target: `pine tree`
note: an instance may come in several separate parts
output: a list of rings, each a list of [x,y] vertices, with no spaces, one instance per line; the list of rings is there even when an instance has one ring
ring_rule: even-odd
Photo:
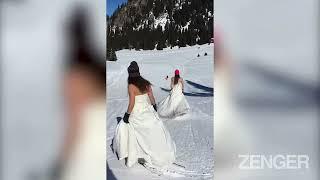
[[[159,49],[176,46],[183,47],[187,45],[192,46],[196,44],[203,44],[208,43],[213,36],[213,16],[208,16],[208,11],[210,11],[212,15],[213,7],[213,2],[206,0],[192,0],[180,1],[179,7],[176,7],[177,0],[146,0],[146,5],[141,7],[133,6],[128,6],[128,4],[133,3],[133,0],[127,1],[129,2],[118,6],[118,8],[112,16],[107,16],[107,47],[108,45],[107,54],[112,50],[115,51],[122,49],[143,49],[148,50],[156,48]],[[154,19],[166,12],[168,13],[167,22],[163,30],[161,26],[154,27]],[[126,15],[124,24],[122,25],[122,29],[114,26],[113,22],[125,8],[126,10]],[[153,12],[153,17],[149,12]]]
[[[117,57],[115,51],[111,48],[107,48],[107,61],[117,61]]]

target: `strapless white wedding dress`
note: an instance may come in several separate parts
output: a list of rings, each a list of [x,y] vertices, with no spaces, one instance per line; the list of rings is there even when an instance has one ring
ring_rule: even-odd
[[[135,96],[135,104],[129,118],[129,123],[127,124],[121,121],[117,126],[113,143],[113,150],[117,153],[119,160],[126,159],[126,165],[130,167],[138,162],[138,158],[142,158],[149,164],[159,167],[163,167],[172,164],[175,160],[176,147],[168,131],[159,117],[157,113],[153,108],[150,102],[149,96],[146,94],[142,95]]]
[[[178,82],[172,89],[170,93],[164,100],[159,103],[158,108],[158,112],[160,117],[169,118],[174,118],[179,116],[184,115],[188,113],[190,109],[190,107],[183,93],[182,88],[182,83],[180,82]]]
[[[62,176],[61,180],[72,180],[105,179],[106,175],[106,164],[105,160],[106,156],[106,134],[105,130],[106,124],[106,104],[104,98],[103,100],[99,100],[88,105],[81,116],[80,120],[81,124],[79,131],[79,133],[72,152],[70,155],[68,162],[64,165],[65,167]]]

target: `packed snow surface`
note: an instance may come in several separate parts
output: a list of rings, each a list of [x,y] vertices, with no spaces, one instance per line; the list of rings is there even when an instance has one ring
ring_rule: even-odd
[[[108,179],[130,180],[141,179],[212,179],[213,175],[213,75],[213,45],[203,45],[181,48],[165,49],[162,51],[153,50],[147,51],[123,50],[117,52],[118,61],[114,62],[107,62],[107,143]],[[119,161],[110,147],[114,135],[117,122],[117,118],[122,117],[126,110],[128,105],[127,84],[127,67],[133,59],[139,63],[141,75],[153,84],[153,90],[157,103],[168,95],[168,91],[170,87],[170,77],[172,77],[175,69],[179,69],[181,74],[185,81],[185,95],[191,107],[191,111],[190,115],[182,118],[163,120],[176,144],[177,148],[176,163],[185,167],[178,171],[174,170],[160,174],[153,171],[138,164],[130,168],[126,168],[123,161]],[[168,74],[169,80],[164,79]],[[207,52],[207,56],[203,55]],[[197,57],[199,53],[200,57]]]

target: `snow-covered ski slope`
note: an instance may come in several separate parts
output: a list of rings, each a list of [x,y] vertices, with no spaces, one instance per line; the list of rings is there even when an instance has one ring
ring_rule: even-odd
[[[181,48],[165,49],[162,51],[153,50],[149,51],[122,50],[117,52],[118,62],[107,62],[107,143],[108,179],[128,180],[155,179],[212,179],[213,175],[213,75],[213,44]],[[122,161],[118,161],[116,155],[112,153],[110,146],[115,130],[117,123],[117,118],[122,117],[126,110],[128,105],[127,84],[127,67],[133,60],[138,62],[142,76],[151,81],[156,101],[159,102],[167,96],[170,85],[170,79],[175,69],[179,69],[185,81],[185,91],[186,97],[191,107],[191,115],[182,119],[170,120],[165,120],[165,125],[169,130],[177,146],[177,164],[185,166],[185,170],[179,171],[174,171],[174,173],[161,175],[154,173],[138,164],[128,169]],[[164,79],[168,74],[169,80]],[[205,52],[209,55],[204,56]],[[200,57],[196,57],[199,53]]]

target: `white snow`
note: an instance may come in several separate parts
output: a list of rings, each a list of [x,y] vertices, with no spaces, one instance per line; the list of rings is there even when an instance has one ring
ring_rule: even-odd
[[[317,23],[320,17],[316,16],[319,12],[319,1],[315,0],[297,1],[285,0],[281,1],[271,0],[263,0],[259,1],[251,0],[240,1],[234,0],[215,1],[215,22],[218,30],[223,31],[223,44],[231,54],[233,62],[233,88],[235,100],[242,103],[237,104],[243,118],[236,120],[244,127],[253,139],[252,143],[254,146],[250,152],[264,155],[281,153],[282,154],[299,153],[307,154],[313,159],[319,159],[319,136],[318,105],[314,102],[316,98],[311,92],[318,87],[319,78],[318,35]],[[265,170],[261,171],[242,171],[239,175],[233,172],[231,168],[225,168],[221,172],[219,168],[219,161],[216,157],[215,178],[220,179],[244,179],[248,180],[263,179],[284,180],[319,179],[319,164],[312,167],[307,170],[303,169],[291,171]],[[219,128],[216,123],[219,119],[215,113],[215,137],[219,137],[216,132]],[[215,141],[215,154],[218,158],[217,150],[220,146],[219,142]],[[215,80],[215,90],[221,87]],[[221,103],[215,101],[216,107],[221,107]],[[232,133],[237,137],[239,130]]]
[[[169,14],[165,13],[163,14],[157,18],[155,19],[154,24],[154,28],[158,28],[157,27],[159,24],[162,28],[162,30],[165,30],[165,26],[168,20],[168,15]]]
[[[181,28],[181,30],[188,30],[189,26],[191,22],[192,21],[188,21],[186,25]]]
[[[168,128],[177,146],[177,163],[186,167],[184,171],[167,172],[160,176],[148,170],[140,165],[136,165],[131,168],[127,168],[122,161],[118,161],[117,157],[112,152],[110,145],[114,134],[117,121],[116,117],[122,117],[127,107],[128,102],[127,89],[127,73],[126,69],[130,62],[134,60],[138,62],[142,76],[151,81],[157,103],[167,96],[168,92],[162,90],[161,88],[169,89],[169,80],[164,80],[167,75],[171,77],[175,69],[179,69],[184,80],[188,80],[201,85],[213,88],[213,45],[196,46],[181,48],[165,49],[161,51],[154,50],[146,51],[122,50],[117,52],[118,62],[107,62],[107,95],[108,99],[107,106],[107,159],[110,170],[115,177],[122,180],[131,179],[129,180],[142,179],[212,179],[213,175],[213,96],[201,97],[198,93],[210,94],[210,92],[185,82],[185,92],[196,94],[199,96],[186,96],[191,108],[191,115],[180,120],[168,120],[164,122]],[[204,56],[205,51],[209,56]],[[196,56],[200,54],[199,58]]]

